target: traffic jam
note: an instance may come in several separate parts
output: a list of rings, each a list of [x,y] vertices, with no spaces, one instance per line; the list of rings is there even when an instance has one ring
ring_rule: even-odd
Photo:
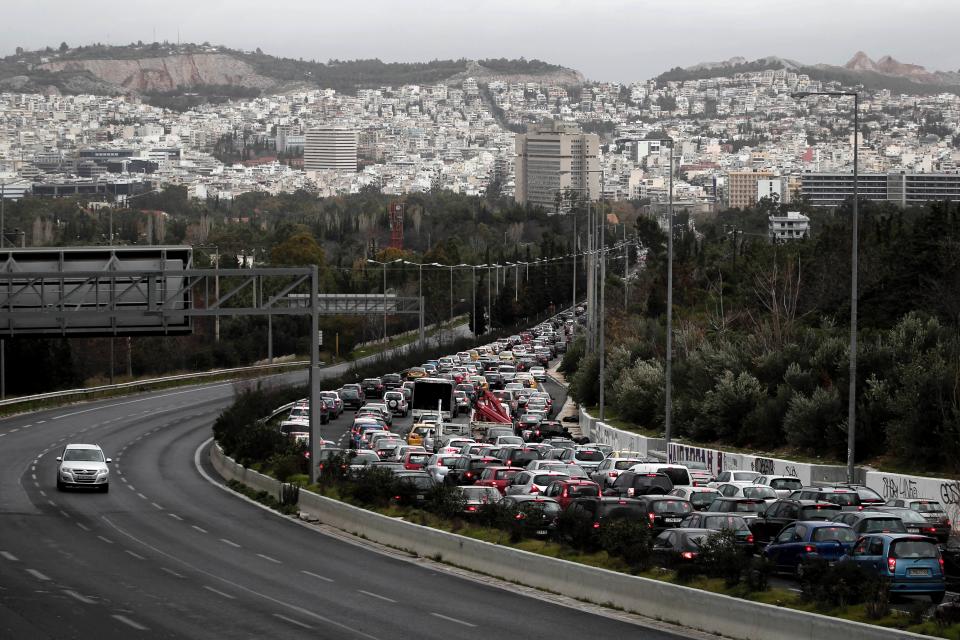
[[[560,412],[566,391],[547,375],[575,337],[584,308],[560,314],[527,331],[466,351],[431,360],[402,372],[367,379],[322,393],[321,422],[326,424],[351,411],[344,421],[345,432],[339,441],[325,440],[319,452],[318,471],[322,477],[326,463],[346,459],[353,477],[367,469],[386,469],[414,490],[421,503],[435,486],[455,487],[462,499],[462,517],[471,517],[493,502],[531,516],[530,536],[562,540],[562,514],[588,520],[596,530],[621,517],[646,523],[653,538],[651,556],[656,565],[673,568],[696,561],[705,543],[720,531],[731,532],[745,555],[766,558],[775,573],[800,581],[811,562],[853,563],[888,582],[891,595],[918,596],[940,604],[960,573],[960,547],[951,546],[952,521],[935,497],[886,499],[863,485],[803,486],[799,478],[735,470],[713,474],[704,464],[692,461],[671,463],[580,438],[574,411]],[[309,442],[309,402],[295,403],[280,428],[284,434],[301,442]]]

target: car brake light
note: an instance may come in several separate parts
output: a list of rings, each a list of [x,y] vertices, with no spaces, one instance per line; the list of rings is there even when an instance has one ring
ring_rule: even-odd
[[[864,509],[863,505],[859,505],[858,504],[857,509],[862,511]]]
[[[941,556],[938,560],[940,568],[942,575],[944,572],[944,560]]]
[[[649,512],[648,515],[649,521],[651,525],[652,525],[655,521],[656,516],[654,512]]]
[[[805,545],[804,550],[807,553],[812,553],[815,551],[815,547],[812,545]]]
[[[888,570],[892,573],[894,573],[896,569],[896,558],[890,557],[887,560]]]
[[[592,526],[593,529],[599,529],[600,527],[600,523],[598,522],[594,522]],[[941,563],[942,565],[942,561],[941,559]]]
[[[477,509],[477,507],[472,505],[467,507],[467,511],[476,511]]]
[[[749,534],[746,539],[747,543],[752,544],[753,544],[755,539],[753,534]]]
[[[399,495],[395,495],[394,498],[396,500],[400,500],[401,498],[401,496]]]
[[[524,519],[525,515],[522,513],[518,513],[514,516],[516,520],[520,520]]]
[[[617,473],[615,472],[608,472],[608,477],[615,478],[617,477]]]
[[[539,492],[539,489],[537,485],[532,485],[530,492],[533,493]]]
[[[472,472],[469,472],[469,471],[465,473],[465,476],[468,477],[468,478],[473,476]]]
[[[687,560],[691,560],[695,558],[697,554],[694,552],[689,551],[685,551],[681,553],[681,557]]]
[[[925,530],[930,533],[936,533],[936,529],[932,527],[928,528]]]

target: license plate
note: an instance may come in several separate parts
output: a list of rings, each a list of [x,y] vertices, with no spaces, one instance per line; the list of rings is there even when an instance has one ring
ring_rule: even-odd
[[[915,533],[913,534],[919,533],[919,529],[917,528],[908,528],[907,531],[909,533]]]
[[[922,568],[909,568],[906,575],[913,576],[927,576],[931,575],[930,569]]]
[[[416,500],[422,500],[425,498],[424,494],[418,494],[415,496]]]
[[[664,521],[668,523],[676,523],[681,522],[682,518],[664,518]]]
[[[548,531],[546,530],[537,530],[536,534],[539,535],[547,535]]]

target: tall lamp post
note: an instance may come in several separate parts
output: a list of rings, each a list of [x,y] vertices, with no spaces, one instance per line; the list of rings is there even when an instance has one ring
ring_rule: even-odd
[[[670,151],[669,174],[668,217],[669,217],[668,230],[667,303],[666,334],[665,379],[665,448],[667,455],[667,462],[670,462],[670,446],[672,434],[672,317],[673,295],[672,285],[673,275],[673,235],[674,231],[673,188],[673,172],[674,150],[673,140],[670,138],[668,147]]]
[[[424,310],[424,306],[422,284],[422,269],[425,263],[415,263],[403,260],[404,265],[418,266],[419,276],[419,291],[418,295],[420,308],[419,313],[419,334],[418,338],[421,349],[425,348]]]
[[[383,273],[383,287],[382,291],[383,311],[383,330],[384,342],[387,342],[387,303],[386,299],[387,293],[387,276],[386,269],[387,265],[399,262],[403,262],[403,258],[398,258],[394,260],[383,262],[371,259],[367,259],[367,263],[381,265]]]
[[[853,484],[855,480],[856,412],[857,340],[858,328],[858,149],[859,127],[859,94],[855,91],[833,91],[821,92],[809,91],[790,94],[794,99],[804,99],[810,96],[846,97],[852,96],[854,100],[853,139],[853,197],[852,220],[851,269],[851,295],[850,318],[849,358],[848,425],[847,482]]]

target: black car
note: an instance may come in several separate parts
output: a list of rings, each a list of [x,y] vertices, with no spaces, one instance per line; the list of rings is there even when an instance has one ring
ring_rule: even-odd
[[[483,375],[486,380],[491,391],[496,390],[503,389],[504,385],[503,377],[498,372],[490,371],[483,374]]]
[[[862,502],[858,493],[855,489],[839,486],[822,487],[810,486],[800,488],[798,498],[802,500],[813,500],[829,502],[837,504],[844,510],[858,510],[862,507]]]
[[[765,511],[766,507],[766,502],[761,499],[745,498],[723,497],[719,497],[713,501],[708,509],[711,512],[725,512],[736,513],[749,521]]]
[[[884,511],[900,518],[906,528],[908,533],[927,535],[936,538],[940,544],[945,544],[949,541],[951,528],[947,525],[940,523],[931,522],[924,517],[923,514],[912,509],[904,507],[897,507],[884,506],[875,508],[876,511]]]
[[[545,538],[554,534],[557,529],[561,510],[560,505],[555,500],[534,495],[510,495],[504,497],[500,504],[505,508],[510,509],[515,512],[515,518],[525,535]]]
[[[687,528],[683,529],[667,529],[660,533],[654,541],[651,551],[651,557],[656,564],[663,567],[672,568],[695,562],[699,556],[704,542],[718,532],[708,529]]]
[[[560,422],[553,420],[543,420],[539,424],[531,433],[528,440],[531,442],[541,442],[549,438],[562,436],[566,430]]]
[[[500,460],[496,458],[487,456],[468,456],[464,455],[449,467],[444,478],[444,483],[450,485],[455,485],[464,486],[473,485],[480,477],[484,469],[489,466],[500,466]]]
[[[378,398],[382,397],[384,390],[384,385],[380,378],[366,378],[362,380],[361,385],[363,392],[368,396],[372,398]]]
[[[403,380],[400,374],[396,373],[391,373],[383,376],[382,375],[381,382],[385,390],[391,390],[396,389],[402,386]]]
[[[746,519],[739,515],[732,513],[700,512],[695,512],[686,517],[680,526],[683,528],[704,529],[715,531],[730,531],[734,533],[737,545],[742,549],[753,552],[755,537],[749,527]]]
[[[561,540],[573,541],[585,546],[598,546],[600,531],[612,521],[623,519],[647,523],[647,513],[638,500],[624,498],[587,496],[575,498],[568,505],[560,521],[558,532]]]
[[[473,406],[468,395],[463,391],[455,391],[455,396],[456,414],[468,414]]]
[[[629,471],[622,472],[610,487],[604,491],[604,496],[614,496],[631,498],[649,495],[665,495],[673,489],[673,483],[665,473],[649,473]]]
[[[678,527],[683,520],[695,510],[689,501],[673,496],[649,495],[638,499],[643,510],[647,513],[648,525],[655,533],[668,528]]]
[[[435,488],[436,483],[429,473],[422,471],[399,471],[395,475],[398,488],[397,495],[393,498],[401,504],[410,504],[418,506],[425,505],[431,492]]]
[[[783,528],[797,521],[805,521],[830,520],[841,512],[841,507],[833,503],[808,500],[784,499],[773,502],[762,513],[747,522],[759,543],[767,543],[774,539]]]
[[[505,447],[496,453],[496,457],[501,461],[504,466],[515,466],[525,468],[531,461],[536,460],[543,459],[544,453],[538,449],[523,447]]]

